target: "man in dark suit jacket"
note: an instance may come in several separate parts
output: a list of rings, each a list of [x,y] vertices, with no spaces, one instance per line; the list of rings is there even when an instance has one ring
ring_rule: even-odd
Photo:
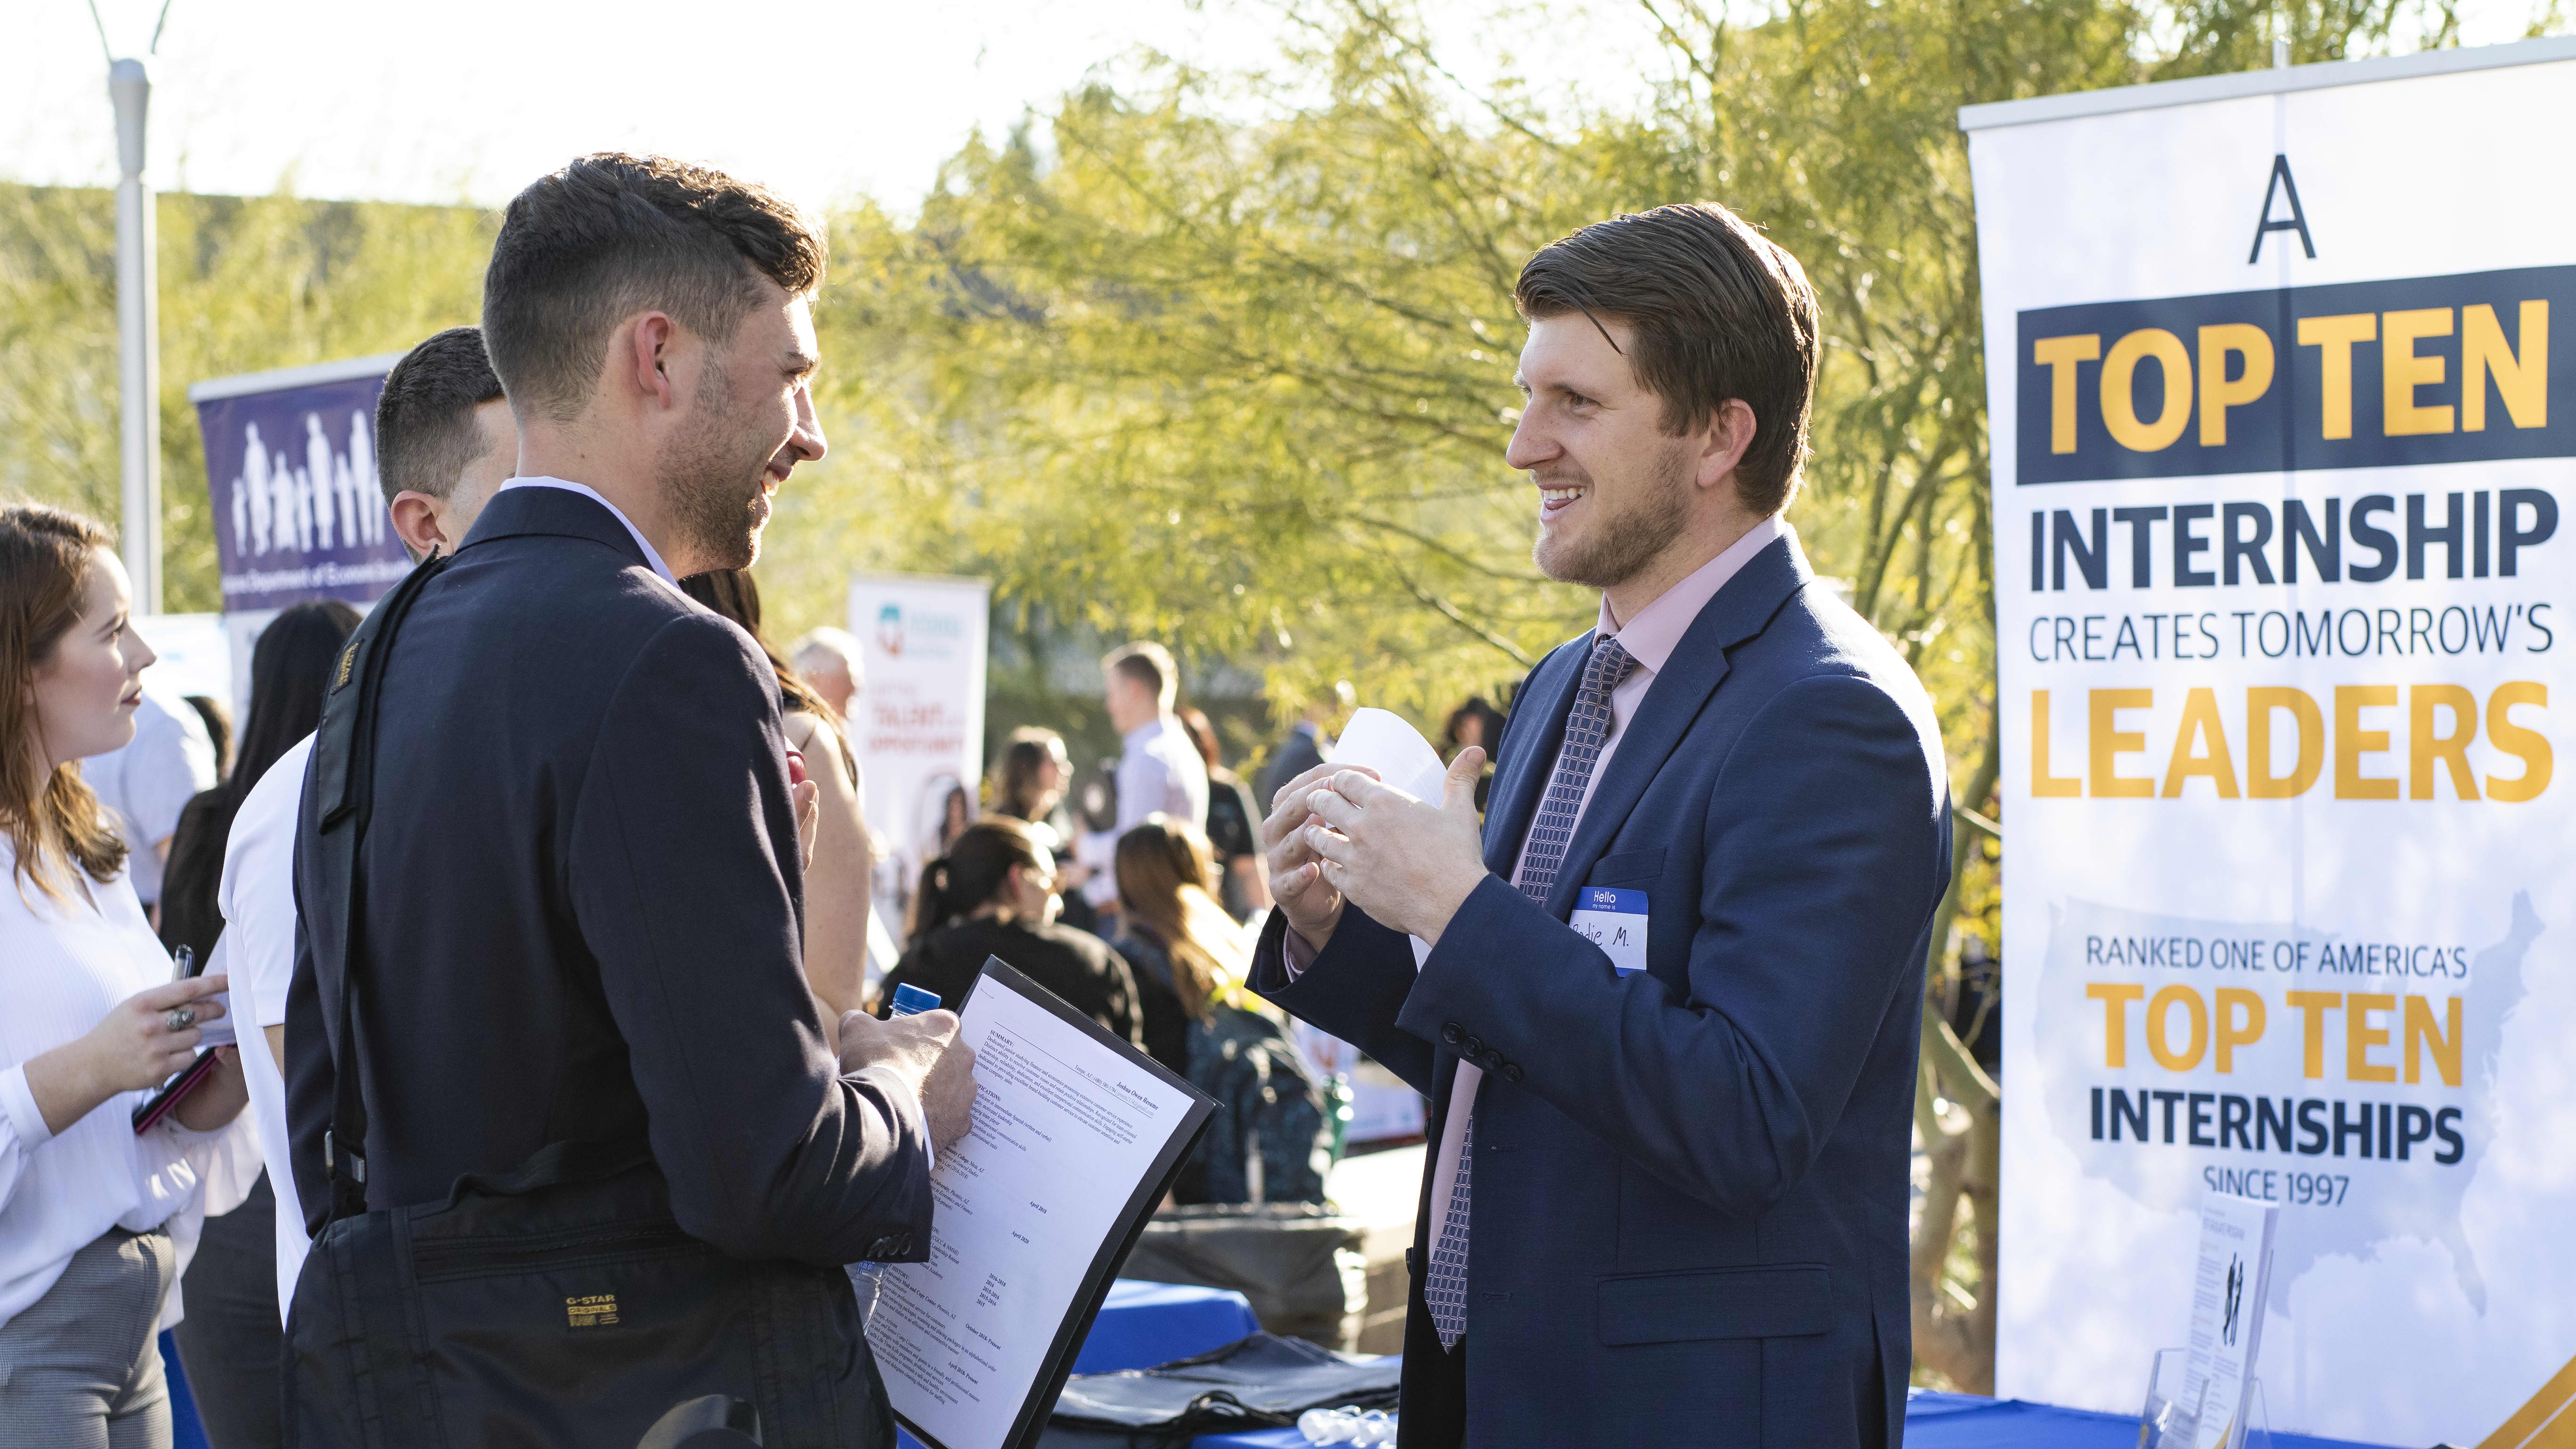
[[[1516,695],[1481,836],[1471,796],[1483,752],[1462,751],[1440,802],[1418,802],[1359,771],[1320,769],[1291,785],[1265,828],[1280,905],[1255,960],[1257,989],[1391,1066],[1434,1104],[1405,1350],[1404,1445],[1882,1446],[1899,1440],[1908,1367],[1907,1164],[1928,921],[1947,881],[1946,771],[1930,701],[1887,641],[1817,583],[1780,513],[1795,488],[1814,369],[1815,304],[1796,261],[1722,208],[1673,206],[1588,227],[1538,254],[1517,289],[1532,331],[1520,361],[1529,401],[1508,456],[1540,489],[1539,565],[1552,576],[1603,589],[1599,626],[1543,658]],[[1434,943],[1417,974],[1407,932]]]
[[[1278,791],[1291,781],[1323,764],[1326,730],[1333,720],[1350,712],[1355,698],[1347,681],[1338,681],[1332,695],[1311,702],[1266,760],[1258,778],[1259,806],[1266,811]]]
[[[385,658],[374,754],[377,790],[353,913],[368,975],[356,1028],[368,1103],[365,1192],[370,1209],[438,1201],[463,1174],[506,1172],[552,1141],[642,1139],[661,1172],[680,1228],[732,1255],[826,1265],[927,1255],[930,1149],[962,1133],[972,1099],[971,1061],[947,1012],[890,1023],[822,1020],[801,973],[800,875],[814,787],[790,787],[774,670],[747,634],[681,594],[673,575],[750,564],[775,488],[824,449],[806,385],[816,351],[806,298],[820,278],[821,239],[781,201],[716,173],[631,157],[588,157],[534,184],[510,206],[487,278],[484,339],[520,427],[519,472],[488,503],[447,570],[427,584]],[[319,1228],[332,1200],[321,1140],[333,1117],[335,997],[317,982],[307,942],[290,993],[287,1063],[296,1184],[308,1223]],[[308,808],[296,882],[304,921],[328,924],[316,910],[315,815]]]

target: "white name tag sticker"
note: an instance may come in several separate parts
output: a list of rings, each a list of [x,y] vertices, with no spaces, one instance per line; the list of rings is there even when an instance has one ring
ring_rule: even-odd
[[[1648,897],[1644,891],[1586,887],[1579,892],[1568,925],[1604,950],[1621,977],[1645,969],[1647,964]]]

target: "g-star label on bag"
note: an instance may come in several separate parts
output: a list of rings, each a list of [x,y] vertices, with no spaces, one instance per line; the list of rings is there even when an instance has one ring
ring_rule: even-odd
[[[571,1296],[565,1299],[569,1327],[580,1328],[616,1325],[620,1321],[616,1299],[613,1294]]]
[[[1591,940],[1606,953],[1621,977],[1646,969],[1648,898],[1644,891],[1586,887],[1579,893],[1568,923],[1575,931]]]

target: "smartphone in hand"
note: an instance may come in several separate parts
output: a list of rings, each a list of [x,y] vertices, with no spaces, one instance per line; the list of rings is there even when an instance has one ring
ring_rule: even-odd
[[[187,1067],[170,1079],[153,1097],[133,1111],[133,1131],[139,1135],[153,1127],[211,1075],[221,1060],[215,1048],[234,1041],[227,992],[208,999],[226,1001],[226,1015],[219,1023],[211,1023],[202,1031],[200,1055]],[[181,945],[173,955],[173,982],[202,975],[205,963],[198,961],[192,947]],[[214,1041],[215,1027],[224,1027],[222,1042]]]

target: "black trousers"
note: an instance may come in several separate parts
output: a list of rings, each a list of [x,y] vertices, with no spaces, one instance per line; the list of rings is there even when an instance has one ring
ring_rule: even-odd
[[[200,1243],[182,1282],[184,1317],[173,1333],[211,1449],[273,1449],[282,1444],[281,1403],[282,1330],[275,1278],[274,1195],[264,1173],[244,1203],[232,1213],[206,1220]]]

